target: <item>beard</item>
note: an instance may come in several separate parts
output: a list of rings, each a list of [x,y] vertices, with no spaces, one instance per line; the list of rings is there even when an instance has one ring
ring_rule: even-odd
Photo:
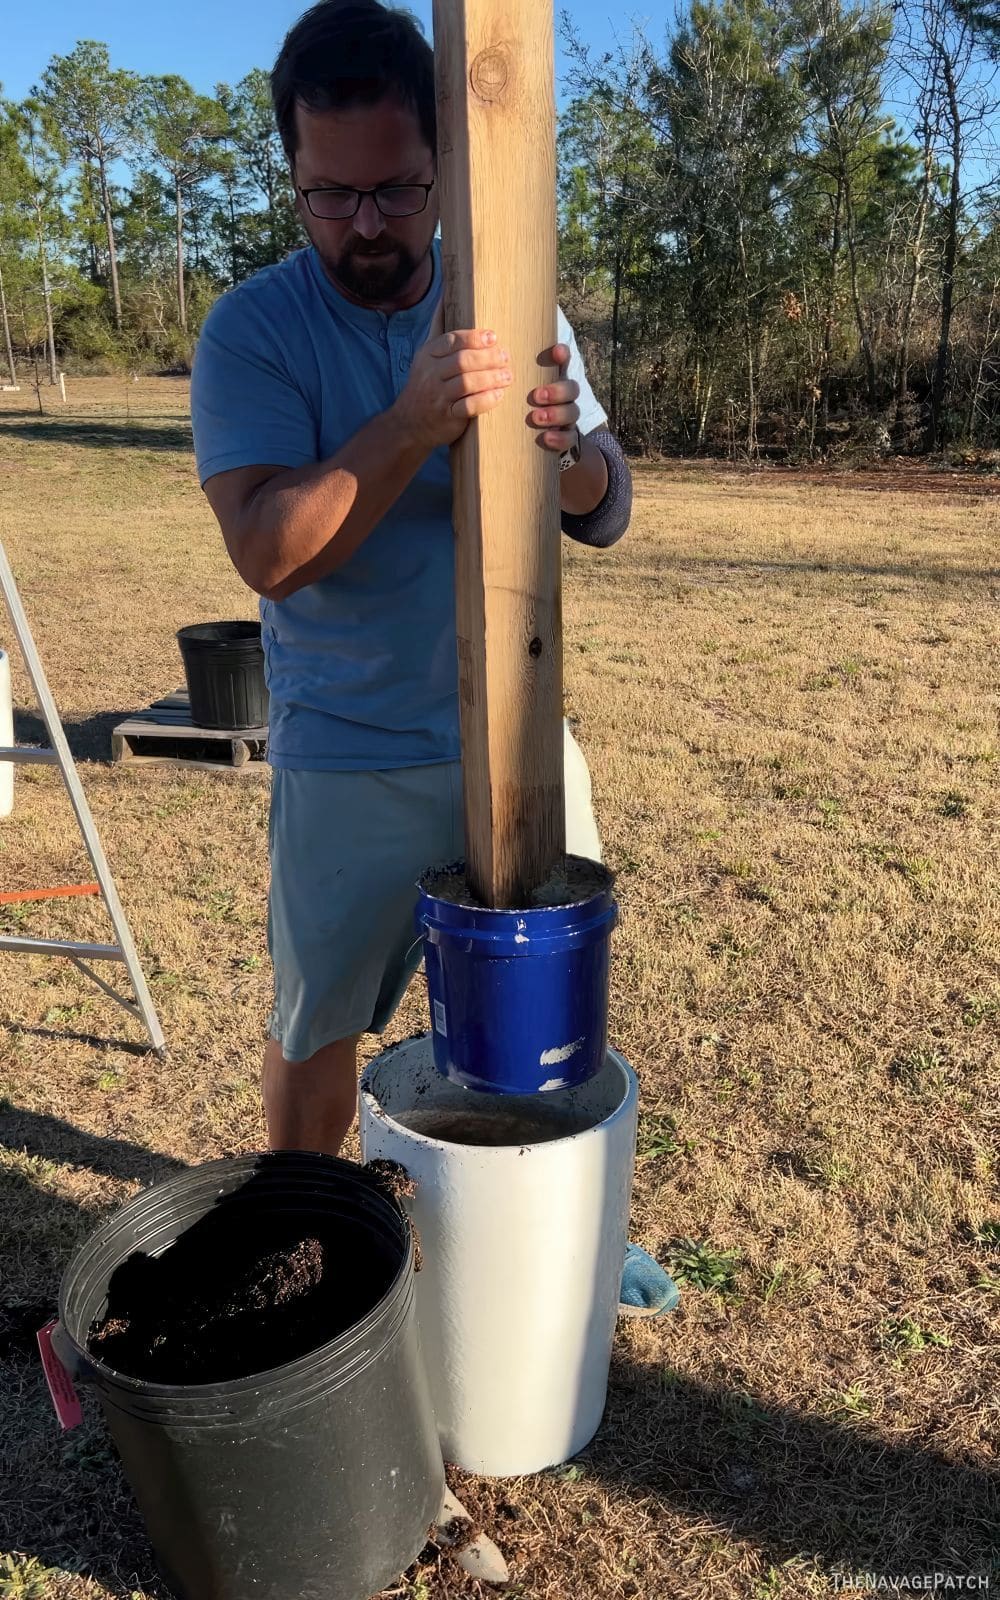
[[[333,280],[357,300],[376,305],[391,299],[402,292],[418,270],[420,261],[408,247],[397,240],[380,238],[368,245],[363,241],[353,244],[338,257],[322,256],[323,264]]]

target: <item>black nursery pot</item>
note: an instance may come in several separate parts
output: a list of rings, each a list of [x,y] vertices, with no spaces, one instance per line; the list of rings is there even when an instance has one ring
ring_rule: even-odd
[[[168,1584],[182,1600],[365,1600],[397,1579],[422,1548],[440,1509],[444,1482],[441,1452],[419,1349],[414,1310],[414,1256],[411,1226],[399,1207],[362,1167],[319,1154],[276,1152],[208,1163],[150,1188],[106,1221],[77,1252],[62,1278],[56,1348],[76,1379],[94,1386]],[[294,1227],[321,1230],[345,1276],[350,1326],[307,1354],[247,1377],[185,1385],[148,1382],[116,1371],[88,1350],[88,1335],[106,1311],[111,1276],[137,1250],[157,1259],[181,1236],[206,1230],[213,1249],[238,1248],[285,1216]]]
[[[180,629],[177,635],[182,657],[190,701],[192,721],[197,726],[213,729],[242,730],[267,726],[269,700],[266,680],[260,621],[231,621],[193,625]]]

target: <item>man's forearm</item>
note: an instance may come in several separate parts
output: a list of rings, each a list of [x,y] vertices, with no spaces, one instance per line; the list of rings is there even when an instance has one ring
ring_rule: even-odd
[[[351,557],[407,487],[426,459],[426,449],[412,441],[389,411],[367,422],[334,456],[325,461],[277,473],[259,485],[244,508],[239,536],[241,574],[266,598],[280,600],[335,571]]]
[[[415,442],[391,410],[374,416],[331,459],[299,468],[281,470],[268,477],[248,496],[232,539],[227,536],[230,553],[243,578],[267,599],[281,600],[328,575],[348,561],[412,481],[427,457],[426,446]],[[581,461],[560,476],[561,510],[573,516],[585,515],[603,502],[608,488],[608,466],[601,449],[588,438],[581,439]]]

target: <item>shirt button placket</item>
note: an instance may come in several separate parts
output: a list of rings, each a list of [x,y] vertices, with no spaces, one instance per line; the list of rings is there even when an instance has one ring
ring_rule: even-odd
[[[407,381],[411,358],[408,344],[404,342],[393,342],[390,347],[392,362],[392,374],[394,388],[397,394],[401,392]]]

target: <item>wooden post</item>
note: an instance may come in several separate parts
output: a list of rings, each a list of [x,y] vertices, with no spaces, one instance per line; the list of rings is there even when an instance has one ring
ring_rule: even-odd
[[[560,517],[557,462],[526,425],[528,391],[557,374],[538,365],[556,338],[556,206],[553,18],[551,0],[434,0],[434,22],[446,328],[492,328],[511,356],[512,390],[495,413],[473,422],[453,452],[457,609],[467,871],[472,889],[487,906],[525,905],[532,889],[545,881],[565,847],[563,777]]]

